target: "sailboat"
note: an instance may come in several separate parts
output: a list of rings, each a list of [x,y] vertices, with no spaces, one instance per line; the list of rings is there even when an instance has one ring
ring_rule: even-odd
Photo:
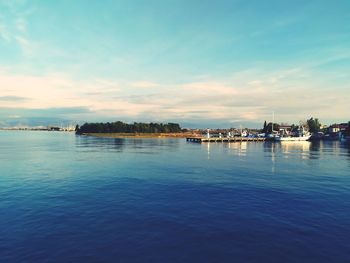
[[[272,113],[271,131],[271,133],[267,134],[266,137],[267,140],[272,140],[272,141],[279,137],[279,135],[278,131],[274,131],[274,120],[275,122],[274,114],[274,110]]]

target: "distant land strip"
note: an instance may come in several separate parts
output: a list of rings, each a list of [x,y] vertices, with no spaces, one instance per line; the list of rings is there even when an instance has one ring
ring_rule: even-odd
[[[191,132],[180,132],[178,133],[82,133],[81,135],[91,136],[105,138],[185,138],[191,136],[195,136],[199,137],[202,135],[198,134],[195,134]]]
[[[143,133],[180,133],[182,130],[179,124],[175,123],[139,123],[135,122],[131,124],[126,123],[119,121],[115,122],[99,123],[86,123],[79,127],[77,124],[76,131],[77,134],[106,133],[130,133],[130,134],[134,133],[138,134]]]

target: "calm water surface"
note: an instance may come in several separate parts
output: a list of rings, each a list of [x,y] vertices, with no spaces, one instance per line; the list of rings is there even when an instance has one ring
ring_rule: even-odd
[[[188,143],[183,139],[106,139],[76,136],[72,134],[53,132],[12,132],[0,131],[0,262],[318,262],[350,262],[350,146],[339,142],[317,143],[254,143],[200,144]]]

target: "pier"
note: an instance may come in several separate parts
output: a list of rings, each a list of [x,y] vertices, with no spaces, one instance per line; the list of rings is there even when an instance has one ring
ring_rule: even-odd
[[[206,137],[187,137],[185,141],[198,143],[207,142],[218,142],[222,143],[227,142],[262,142],[266,140],[265,138],[261,138],[257,137],[258,138],[242,137],[221,137],[223,138],[215,137],[208,138]]]

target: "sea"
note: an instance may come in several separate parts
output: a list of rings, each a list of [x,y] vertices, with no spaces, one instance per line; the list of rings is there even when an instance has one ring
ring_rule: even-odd
[[[280,142],[192,143],[182,139],[121,139],[80,136],[66,132],[28,131],[0,131],[0,262],[182,262],[290,262],[341,263],[350,262],[350,144],[338,142]]]

